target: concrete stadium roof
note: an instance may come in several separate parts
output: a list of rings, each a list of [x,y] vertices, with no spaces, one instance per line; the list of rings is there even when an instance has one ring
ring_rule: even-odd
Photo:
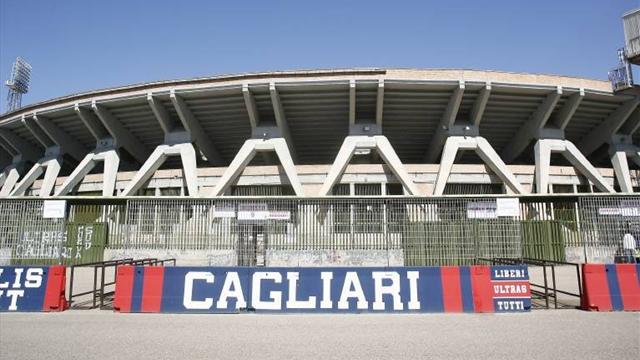
[[[202,128],[202,132],[219,153],[222,165],[227,165],[256,127],[280,125],[285,117],[298,164],[327,164],[332,162],[344,138],[353,126],[376,123],[388,138],[404,164],[425,163],[425,156],[442,126],[476,125],[478,133],[487,139],[498,153],[504,154],[508,163],[532,163],[532,140],[528,135],[534,129],[563,130],[565,138],[575,143],[594,164],[612,166],[602,148],[612,136],[622,131],[637,143],[640,118],[637,99],[627,95],[613,95],[608,82],[572,77],[490,71],[433,69],[372,69],[290,71],[240,74],[182,80],[152,82],[69,95],[26,106],[13,112],[0,115],[0,167],[8,166],[13,156],[26,151],[34,158],[43,155],[47,147],[58,145],[74,158],[95,148],[100,135],[126,134],[126,139],[115,139],[131,154],[129,163],[135,164],[136,153],[150,151],[164,142],[166,132],[185,129],[185,117],[189,117]],[[105,117],[117,125],[105,125]],[[466,161],[477,162],[471,155]]]

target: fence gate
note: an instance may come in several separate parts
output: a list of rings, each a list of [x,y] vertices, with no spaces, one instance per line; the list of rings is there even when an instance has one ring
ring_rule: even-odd
[[[591,263],[614,263],[617,257],[624,256],[623,238],[628,234],[632,235],[636,240],[640,238],[640,199],[636,197],[606,197],[586,197],[580,198],[579,203],[581,218],[581,230],[586,260]]]

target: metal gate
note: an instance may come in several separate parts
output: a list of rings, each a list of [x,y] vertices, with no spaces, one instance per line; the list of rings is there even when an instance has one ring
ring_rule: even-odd
[[[624,257],[629,255],[625,253],[623,238],[627,235],[632,235],[637,247],[640,239],[640,198],[636,196],[622,196],[610,197],[580,197],[579,204],[581,216],[581,230],[586,260],[592,263],[611,263],[624,261]]]

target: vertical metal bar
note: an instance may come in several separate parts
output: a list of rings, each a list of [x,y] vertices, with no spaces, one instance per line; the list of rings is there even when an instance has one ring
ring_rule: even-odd
[[[557,295],[556,277],[555,270],[555,265],[553,264],[551,264],[552,277],[552,281],[554,297],[554,308],[556,309],[558,308]]]
[[[543,269],[544,285],[544,289],[545,305],[546,309],[549,309],[549,296],[548,287],[547,272],[546,265],[547,264],[543,263]]]
[[[100,296],[100,308],[101,310],[104,306],[104,297],[105,277],[105,267],[104,262],[101,266],[101,277]]]

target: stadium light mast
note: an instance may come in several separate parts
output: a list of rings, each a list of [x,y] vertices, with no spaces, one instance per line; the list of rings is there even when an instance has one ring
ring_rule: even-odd
[[[22,107],[21,106],[22,95],[27,93],[29,89],[31,71],[32,67],[25,60],[18,56],[13,65],[10,79],[5,82],[5,84],[9,89],[7,96],[7,113]]]

